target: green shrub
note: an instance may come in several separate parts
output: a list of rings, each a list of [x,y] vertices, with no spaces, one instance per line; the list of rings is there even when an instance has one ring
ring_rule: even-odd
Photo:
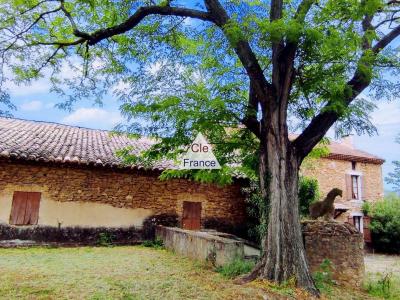
[[[233,261],[223,266],[218,267],[217,266],[216,271],[226,278],[234,278],[240,275],[248,273],[252,270],[255,264],[253,261],[247,261],[240,258],[235,258]]]
[[[394,194],[388,196],[382,201],[376,202],[371,206],[369,214],[371,217],[370,229],[374,248],[379,251],[389,253],[400,253],[400,197]]]
[[[301,217],[305,217],[309,216],[309,207],[310,205],[318,200],[320,196],[319,189],[318,181],[316,179],[303,176],[301,176],[299,182],[299,190],[298,194],[299,200],[299,209]]]
[[[363,285],[368,294],[376,297],[380,297],[386,299],[400,299],[400,290],[397,288],[396,290],[396,283],[393,277],[393,273],[381,274],[377,279],[370,279]]]
[[[113,243],[113,235],[107,232],[101,232],[100,234],[99,232],[97,243],[100,246],[111,246]]]
[[[242,190],[245,196],[245,200],[247,204],[246,209],[248,217],[247,221],[248,233],[248,238],[253,241],[257,243],[262,247],[262,240],[266,235],[267,231],[268,207],[268,203],[262,197],[258,181],[254,180],[250,180],[249,186],[243,187]]]
[[[158,249],[163,249],[164,247],[163,240],[158,237],[157,237],[153,240],[147,240],[143,241],[142,245],[145,247],[148,247]]]
[[[369,216],[371,214],[372,206],[371,202],[364,202],[361,209],[364,215]]]
[[[332,264],[330,260],[328,259],[324,259],[322,263],[320,264],[319,271],[314,272],[313,275],[314,280],[317,287],[320,291],[326,294],[330,294],[332,292],[332,288],[331,287],[334,283],[333,279],[332,278]]]

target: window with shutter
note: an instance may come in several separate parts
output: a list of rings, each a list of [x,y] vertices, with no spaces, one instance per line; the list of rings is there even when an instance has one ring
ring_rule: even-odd
[[[346,175],[346,198],[347,200],[351,200],[352,198],[352,186],[351,175],[347,174]]]
[[[348,174],[346,174],[346,199],[349,200],[355,200],[359,201],[363,199],[363,181],[362,183],[363,176],[358,171],[356,174],[352,173]]]
[[[353,216],[353,223],[356,228],[359,232],[363,232],[362,217],[360,216]]]
[[[352,199],[356,200],[359,199],[359,176],[355,175],[351,175],[352,191]]]
[[[16,191],[13,195],[12,207],[10,217],[10,225],[36,225],[38,222],[39,212],[41,193],[37,192],[26,192]]]

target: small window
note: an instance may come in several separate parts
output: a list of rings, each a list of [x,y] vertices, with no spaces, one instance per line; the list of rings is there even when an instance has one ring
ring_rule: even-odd
[[[352,163],[352,170],[356,170],[356,162],[354,161],[350,162]]]
[[[362,216],[353,216],[353,221],[354,225],[359,232],[362,232]]]
[[[352,199],[359,199],[359,176],[355,175],[353,175],[351,176],[352,192]]]
[[[41,193],[37,192],[27,192],[15,191],[13,197],[12,206],[10,218],[10,225],[35,225],[38,223],[39,209],[40,203]]]

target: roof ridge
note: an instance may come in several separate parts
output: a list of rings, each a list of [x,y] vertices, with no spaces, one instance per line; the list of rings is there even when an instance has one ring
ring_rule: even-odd
[[[65,161],[69,160],[71,156],[76,156],[78,161],[99,163],[103,161],[123,165],[121,158],[117,154],[118,150],[131,146],[134,153],[139,153],[150,147],[155,142],[153,138],[146,136],[142,136],[134,138],[123,132],[119,132],[112,134],[114,131],[75,126],[54,122],[20,119],[22,118],[0,117],[0,157],[7,157],[10,155],[21,158],[26,157],[31,157],[35,160],[37,157],[50,161],[54,159]],[[328,146],[330,151],[329,158],[357,161],[367,161],[373,163],[382,163],[385,161],[377,156],[356,148],[351,148],[336,141],[331,140]],[[165,164],[160,160],[159,165],[161,168],[170,166],[170,163]]]
[[[13,120],[28,122],[39,123],[41,123],[53,125],[57,125],[61,126],[74,128],[81,129],[91,130],[95,131],[108,132],[112,133],[114,131],[112,130],[100,129],[96,128],[92,128],[81,126],[65,124],[57,122],[51,121],[36,120],[20,118],[16,117],[10,117],[0,116],[0,119]]]

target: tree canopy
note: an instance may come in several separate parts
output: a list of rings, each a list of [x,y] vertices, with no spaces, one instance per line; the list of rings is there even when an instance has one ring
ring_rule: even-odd
[[[272,89],[273,63],[273,43],[285,43],[285,57],[292,55],[294,67],[288,104],[289,128],[294,131],[306,128],[312,120],[330,112],[339,115],[335,125],[338,136],[353,131],[372,134],[375,130],[368,117],[375,105],[371,99],[397,97],[399,90],[397,49],[385,48],[400,32],[398,21],[398,2],[374,0],[356,1],[285,1],[279,18],[271,20],[271,1],[222,1],[222,6],[216,1],[187,1],[19,0],[15,1],[2,1],[0,6],[1,102],[10,108],[6,87],[8,78],[24,84],[43,76],[49,76],[55,91],[65,98],[59,107],[71,109],[76,100],[91,98],[99,103],[104,96],[114,93],[120,98],[122,111],[129,121],[124,129],[134,134],[155,136],[161,140],[146,156],[153,158],[162,156],[175,157],[181,146],[188,144],[198,130],[203,132],[215,146],[216,155],[223,165],[249,160],[258,148],[251,129],[259,118],[262,103],[252,104],[249,100],[249,74],[260,77]],[[351,89],[354,80],[371,82],[371,96],[354,99],[360,91]],[[247,149],[241,157],[237,158],[237,149]],[[234,132],[225,129],[246,125]],[[296,48],[293,54],[290,49],[291,45]]]

